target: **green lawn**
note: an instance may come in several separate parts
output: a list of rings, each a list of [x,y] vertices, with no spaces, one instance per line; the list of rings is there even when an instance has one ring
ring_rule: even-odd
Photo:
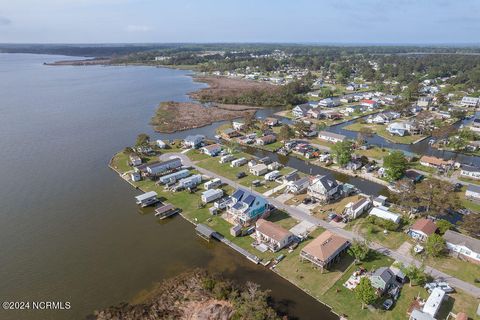
[[[395,135],[391,135],[386,129],[385,125],[363,123],[359,122],[356,122],[344,128],[344,129],[352,131],[359,131],[363,128],[368,128],[372,129],[374,133],[392,142],[402,144],[411,144],[426,136],[418,135],[408,135],[403,137]]]
[[[408,167],[412,169],[417,169],[424,172],[432,174],[436,174],[437,173],[437,169],[432,167],[429,167],[422,165],[417,161],[416,161],[408,164]]]
[[[378,160],[383,160],[384,157],[390,154],[390,150],[388,149],[384,149],[377,147],[372,147],[372,148],[365,150],[355,150],[355,153],[360,155],[362,156],[366,156],[366,157]]]
[[[410,239],[402,230],[396,231],[390,231],[386,234],[383,233],[384,229],[367,221],[366,217],[361,217],[354,220],[347,225],[347,229],[349,229],[358,232],[364,236],[368,241],[373,241],[379,243],[388,248],[392,249],[396,249],[402,245],[406,241]]]
[[[480,180],[469,178],[460,176],[459,175],[458,180],[469,183],[480,185]]]
[[[480,212],[480,203],[470,200],[465,197],[466,186],[464,186],[458,193],[461,203],[465,208],[471,210],[471,211]]]
[[[475,283],[474,279],[480,277],[480,265],[461,260],[447,255],[448,256],[436,257],[429,257],[425,259],[426,265],[433,267],[442,271],[448,274],[456,277],[469,283],[480,287],[480,283]]]

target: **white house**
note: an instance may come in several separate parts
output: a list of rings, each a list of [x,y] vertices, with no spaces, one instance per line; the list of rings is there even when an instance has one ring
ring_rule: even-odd
[[[158,139],[157,141],[156,139],[156,145],[161,149],[165,149],[167,145],[163,140]]]
[[[470,184],[470,185],[467,186],[467,189],[465,193],[466,198],[468,198],[472,200],[480,201],[480,186],[478,186]]]
[[[472,97],[464,96],[461,101],[461,105],[471,107],[476,107],[478,106],[480,102],[480,98],[476,97]]]
[[[316,176],[308,187],[307,190],[308,195],[317,199],[324,202],[327,202],[334,197],[334,196],[339,190],[339,186],[336,180],[326,175],[322,176]]]
[[[220,144],[212,144],[206,146],[201,149],[203,153],[213,157],[214,156],[218,155],[221,152],[222,148]]]
[[[209,181],[204,184],[204,188],[207,190],[213,189],[219,187],[222,183],[221,179],[219,178],[215,178]]]
[[[142,161],[140,157],[139,156],[135,154],[131,154],[129,157],[130,161],[133,166],[137,166],[142,164]]]
[[[202,144],[205,139],[205,136],[203,135],[190,135],[185,138],[183,142],[184,146],[190,148],[197,148]]]
[[[427,97],[423,96],[424,97],[419,97],[418,102],[417,100],[417,105],[421,107],[426,107],[430,106],[431,102],[432,102],[432,98],[431,97]]]
[[[178,168],[182,166],[182,164],[181,159],[177,158],[175,158],[163,162],[159,162],[153,163],[147,165],[146,168],[147,173],[153,176],[161,174],[169,170]]]
[[[389,209],[385,207],[375,207],[370,211],[369,215],[378,217],[379,218],[391,221],[398,224],[400,221],[400,215],[396,214],[387,210]]]
[[[471,166],[467,165],[462,165],[461,168],[460,175],[462,175],[462,176],[474,179],[480,179],[480,168],[478,167]]]
[[[307,113],[311,108],[309,104],[301,104],[303,105],[298,105],[292,109],[292,115],[297,118],[303,117],[307,116]]]
[[[449,230],[445,232],[443,238],[445,239],[447,247],[452,254],[460,258],[463,258],[471,262],[475,263],[480,264],[480,240],[464,235],[454,231]]]
[[[299,194],[305,192],[310,184],[310,179],[308,176],[295,180],[289,181],[287,184],[287,192],[289,192],[295,194]]]
[[[256,223],[255,233],[255,237],[257,241],[267,246],[271,251],[275,252],[282,249],[288,245],[294,240],[295,236],[291,232],[272,222],[262,219],[258,219]]]
[[[345,140],[346,138],[346,136],[339,134],[334,133],[326,131],[320,131],[318,134],[318,138],[322,140],[334,143],[341,142]]]
[[[386,197],[382,195],[375,197],[373,200],[373,205],[377,207],[384,206],[386,204],[387,198],[387,197]]]
[[[245,127],[245,126],[244,122],[237,121],[233,121],[232,124],[233,129],[238,131],[242,131]]]
[[[230,165],[233,169],[233,167],[238,167],[242,166],[247,163],[247,159],[243,157],[232,161]]]
[[[250,173],[254,174],[252,175],[260,176],[265,174],[268,172],[268,168],[267,165],[263,164],[258,164],[254,166],[253,166],[249,169]]]
[[[319,101],[318,105],[322,107],[329,107],[327,108],[335,107],[339,105],[338,101],[334,100],[336,99],[328,98],[326,98]]]
[[[201,198],[202,202],[205,204],[216,200],[222,197],[223,195],[223,190],[221,189],[210,189],[202,193]]]
[[[270,172],[265,174],[265,180],[272,181],[273,181],[279,177],[280,175],[280,171],[276,170]]]
[[[399,122],[395,122],[391,123],[387,126],[387,131],[393,135],[404,136],[407,134],[411,134],[415,131],[416,127],[416,126],[413,122],[409,121],[403,121]]]
[[[345,207],[344,213],[351,219],[355,219],[358,217],[370,207],[372,202],[367,198],[362,198],[356,202],[352,202],[348,203]]]

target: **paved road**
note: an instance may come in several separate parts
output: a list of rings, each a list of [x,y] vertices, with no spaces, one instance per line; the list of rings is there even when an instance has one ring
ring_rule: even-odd
[[[271,204],[277,208],[289,213],[289,215],[298,220],[307,221],[336,233],[348,239],[353,240],[364,241],[365,239],[360,235],[333,225],[323,220],[310,215],[299,209],[285,204],[271,197],[266,197]],[[454,287],[459,288],[475,297],[480,298],[480,288],[474,285],[458,279],[431,267],[427,266],[425,271],[430,274],[433,278],[447,282]],[[246,187],[239,184],[235,181],[217,174],[209,170],[200,167],[196,165],[184,154],[171,153],[162,155],[161,158],[165,160],[175,156],[181,159],[184,165],[193,167],[200,172],[213,178],[219,178],[224,182],[236,188],[241,188],[245,189]],[[388,256],[406,265],[414,264],[419,267],[422,263],[408,255],[403,254],[397,251],[394,251],[374,242],[369,242],[370,248],[378,252]],[[254,194],[265,198],[265,196],[251,188],[250,192]]]

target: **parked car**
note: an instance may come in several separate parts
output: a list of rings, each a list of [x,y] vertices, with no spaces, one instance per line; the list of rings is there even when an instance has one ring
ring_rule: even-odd
[[[416,254],[418,254],[424,251],[424,247],[418,244],[413,248],[413,249]]]
[[[328,219],[330,220],[334,219],[337,215],[334,213],[332,212],[328,214]]]
[[[393,285],[388,292],[391,298],[396,301],[398,299],[400,292],[400,287],[395,285]]]
[[[306,199],[303,199],[302,203],[304,204],[308,204],[312,202],[312,199],[308,197],[304,198]]]
[[[394,303],[392,299],[386,299],[383,303],[383,307],[385,310],[389,310],[393,305],[393,303]]]
[[[432,283],[428,283],[423,287],[429,292],[430,292],[435,288],[439,288],[446,292],[446,293],[450,293],[454,292],[454,289],[446,282],[430,282]]]
[[[238,180],[239,179],[240,179],[246,176],[246,173],[244,172],[239,172],[239,174],[238,172],[236,176]]]
[[[341,216],[337,215],[333,218],[333,221],[337,222],[341,222],[343,219]]]

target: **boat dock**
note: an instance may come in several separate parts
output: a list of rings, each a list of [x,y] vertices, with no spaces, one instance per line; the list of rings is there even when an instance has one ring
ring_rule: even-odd
[[[222,235],[209,227],[203,224],[198,224],[195,229],[198,235],[208,241],[213,238],[225,244],[244,256],[249,260],[256,264],[260,263],[261,259],[239,246],[227,239]]]

